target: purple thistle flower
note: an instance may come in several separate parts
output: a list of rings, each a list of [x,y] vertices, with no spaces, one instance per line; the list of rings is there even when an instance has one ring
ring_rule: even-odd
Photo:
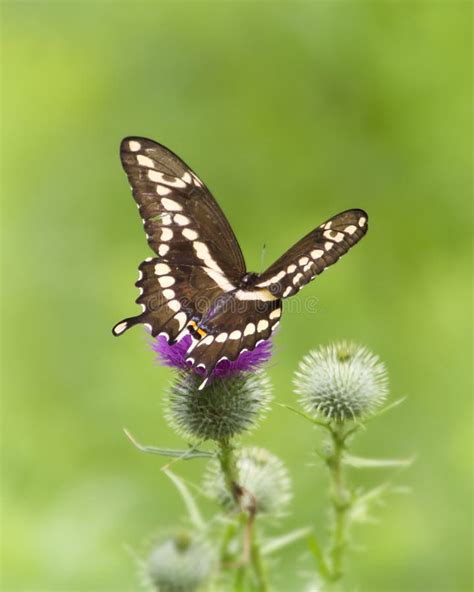
[[[217,378],[223,378],[234,375],[241,372],[247,372],[255,370],[262,364],[270,359],[272,352],[272,344],[270,338],[258,344],[254,350],[242,352],[238,358],[234,361],[224,360],[220,361],[212,372],[210,377]],[[168,344],[166,336],[158,336],[151,344],[152,349],[158,354],[158,361],[163,365],[186,370],[190,369],[186,361],[187,351],[192,341],[191,335],[186,335],[180,341],[173,345]],[[202,369],[192,369],[197,374],[202,376]]]

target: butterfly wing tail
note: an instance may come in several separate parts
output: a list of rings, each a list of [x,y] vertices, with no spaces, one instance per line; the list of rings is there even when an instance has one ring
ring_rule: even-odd
[[[112,330],[113,334],[117,336],[121,335],[131,327],[138,324],[143,324],[153,336],[164,334],[169,341],[173,341],[185,328],[188,322],[188,315],[185,311],[184,302],[177,299],[177,294],[173,288],[177,282],[178,270],[174,267],[162,262],[160,258],[149,258],[139,265],[139,278],[135,285],[140,289],[140,294],[136,301],[142,308],[142,313],[138,316],[127,318],[116,324]]]

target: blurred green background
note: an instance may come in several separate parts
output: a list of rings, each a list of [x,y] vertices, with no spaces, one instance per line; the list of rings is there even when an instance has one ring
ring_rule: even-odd
[[[124,425],[145,443],[166,446],[182,445],[163,420],[161,399],[173,372],[156,366],[141,329],[115,340],[109,331],[116,321],[135,312],[137,264],[150,254],[117,153],[123,135],[146,135],[170,147],[194,168],[210,187],[235,228],[251,270],[260,270],[262,245],[267,244],[266,264],[326,217],[350,207],[363,207],[370,213],[370,232],[360,246],[296,298],[318,297],[317,314],[291,312],[284,316],[270,369],[277,402],[294,402],[290,380],[298,362],[309,349],[344,337],[367,345],[389,365],[393,399],[407,395],[405,404],[377,421],[357,441],[356,452],[373,456],[418,456],[415,466],[398,477],[413,492],[393,499],[377,512],[381,523],[358,528],[354,540],[366,550],[352,555],[349,567],[351,588],[370,592],[421,591],[463,592],[471,589],[472,517],[472,419],[470,307],[472,99],[472,4],[466,2],[18,2],[3,2],[2,164],[3,168],[3,371],[3,550],[2,589],[8,592],[125,591],[140,589],[129,547],[138,550],[153,533],[177,523],[185,511],[158,458],[139,454],[122,435]],[[324,537],[325,475],[311,454],[318,436],[297,417],[276,406],[266,421],[246,442],[265,446],[285,460],[294,480],[293,514],[281,524],[281,530],[313,523]],[[302,542],[288,549],[274,569],[277,590],[302,590],[301,574],[312,566]],[[174,467],[180,475],[198,481],[204,465],[199,461]],[[354,474],[363,486],[381,480],[382,475]]]

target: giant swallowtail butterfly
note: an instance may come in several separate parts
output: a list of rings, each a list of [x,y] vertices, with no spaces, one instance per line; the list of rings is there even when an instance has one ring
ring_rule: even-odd
[[[292,296],[327,267],[333,264],[366,234],[368,216],[363,210],[355,209],[337,214],[304,237],[261,274],[248,272],[237,240],[225,216],[210,192],[194,172],[170,150],[151,140],[139,137],[128,137],[122,141],[120,155],[142,218],[148,242],[156,256],[146,259],[139,267],[139,278],[136,284],[141,293],[136,301],[143,308],[140,315],[120,321],[113,329],[114,335],[120,335],[135,324],[144,324],[153,336],[164,335],[171,344],[189,333],[193,339],[187,353],[189,366],[199,370],[205,377],[202,388],[218,362],[224,359],[234,361],[244,350],[253,350],[261,341],[269,338],[278,325],[282,310],[282,299]]]

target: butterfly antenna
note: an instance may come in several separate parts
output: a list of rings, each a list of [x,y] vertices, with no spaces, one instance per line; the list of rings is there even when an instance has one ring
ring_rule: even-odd
[[[261,272],[265,271],[264,270],[264,265],[266,253],[266,245],[265,242],[262,246],[260,260],[261,258],[260,264]]]

